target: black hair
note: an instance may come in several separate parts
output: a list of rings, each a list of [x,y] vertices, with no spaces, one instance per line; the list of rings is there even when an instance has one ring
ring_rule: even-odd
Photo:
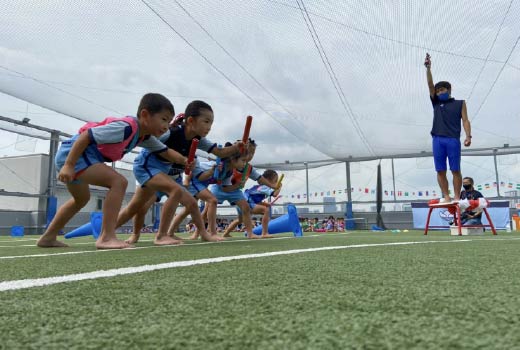
[[[472,186],[474,183],[474,182],[473,178],[469,177],[464,177],[463,180],[469,180]]]
[[[201,112],[200,110],[203,109],[209,110],[209,111],[213,112],[212,108],[210,105],[203,101],[197,100],[190,102],[187,106],[185,110],[185,118],[192,117],[196,117],[200,116]]]
[[[273,170],[269,169],[268,169],[263,172],[262,176],[267,179],[270,180],[274,179],[277,175],[277,172]]]
[[[447,81],[440,81],[436,83],[434,89],[435,87],[435,91],[436,90],[443,87],[447,89],[447,90],[451,90],[451,84]]]
[[[254,146],[255,148],[257,145],[255,141],[256,140],[254,140],[250,138],[248,140],[250,145]]]
[[[151,114],[155,114],[165,110],[169,111],[173,116],[175,113],[174,107],[169,99],[162,95],[157,93],[146,93],[141,99],[137,112],[138,119],[142,110],[145,109]]]

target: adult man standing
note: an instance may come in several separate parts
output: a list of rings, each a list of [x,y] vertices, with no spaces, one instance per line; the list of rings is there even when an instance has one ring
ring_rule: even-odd
[[[432,138],[433,154],[438,183],[440,187],[443,197],[440,203],[446,203],[451,202],[448,181],[446,173],[447,169],[446,159],[448,159],[451,172],[453,176],[454,196],[455,201],[460,200],[460,189],[462,185],[462,177],[460,168],[461,154],[461,144],[460,140],[461,130],[461,119],[466,136],[464,144],[468,148],[471,144],[471,126],[467,114],[466,104],[464,100],[457,100],[451,97],[451,84],[446,81],[441,81],[434,84],[431,71],[431,62],[430,55],[427,54],[424,64],[427,70],[427,80],[434,113],[433,126],[431,132]]]

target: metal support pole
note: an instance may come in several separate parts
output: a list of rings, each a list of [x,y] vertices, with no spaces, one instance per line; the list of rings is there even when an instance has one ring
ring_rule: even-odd
[[[54,130],[51,134],[50,146],[49,151],[49,158],[48,177],[48,181],[47,194],[50,196],[54,196],[55,194],[57,180],[56,173],[56,169],[54,160],[58,149],[59,143],[59,132]]]
[[[352,202],[352,198],[351,187],[352,189],[351,183],[350,164],[350,162],[345,162],[346,168],[346,177],[347,195],[347,200],[348,202]]]
[[[396,190],[395,179],[394,162],[394,158],[391,159],[392,173],[393,191],[394,203],[396,200]]]
[[[304,162],[306,173],[306,203],[309,204],[309,187],[308,170],[308,163],[306,162]]]
[[[494,148],[493,153],[495,171],[496,185],[497,193],[497,197],[501,197],[500,192],[500,186],[498,169],[497,164],[497,150],[495,149]]]

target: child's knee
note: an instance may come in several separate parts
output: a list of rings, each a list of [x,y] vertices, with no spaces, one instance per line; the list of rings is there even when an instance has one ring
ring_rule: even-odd
[[[206,202],[208,206],[211,206],[216,207],[218,203],[216,198],[214,197],[210,197],[212,198],[207,199]]]
[[[166,192],[168,195],[168,200],[171,201],[178,201],[181,199],[183,191],[182,188],[178,187],[173,187],[166,191]]]
[[[90,194],[86,195],[79,198],[74,198],[74,203],[77,208],[80,209],[86,206],[88,203],[90,199]]]
[[[128,180],[123,176],[119,174],[117,174],[113,179],[111,182],[111,188],[114,189],[119,189],[125,191],[128,185]]]

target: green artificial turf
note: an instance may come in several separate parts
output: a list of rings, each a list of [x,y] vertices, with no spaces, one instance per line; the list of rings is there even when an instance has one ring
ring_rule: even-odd
[[[426,237],[416,231],[407,233],[386,233],[356,232],[345,235],[327,234],[299,239],[240,241],[212,244],[188,243],[180,247],[152,247],[152,241],[138,244],[150,248],[112,252],[97,252],[73,255],[8,259],[0,260],[0,281],[56,276],[106,269],[215,257],[318,247],[417,241],[453,242],[391,246],[378,246],[304,253],[242,260],[162,270],[115,277],[73,282],[0,293],[0,348],[26,348],[185,349],[361,349],[449,349],[516,348],[520,342],[520,307],[518,271],[520,267],[520,234],[474,237],[451,237],[445,232],[434,232]],[[83,238],[73,242],[71,248],[60,250],[23,247],[27,242],[0,242],[0,246],[13,245],[17,248],[0,248],[0,257],[94,250],[93,244],[80,245],[92,238]]]

